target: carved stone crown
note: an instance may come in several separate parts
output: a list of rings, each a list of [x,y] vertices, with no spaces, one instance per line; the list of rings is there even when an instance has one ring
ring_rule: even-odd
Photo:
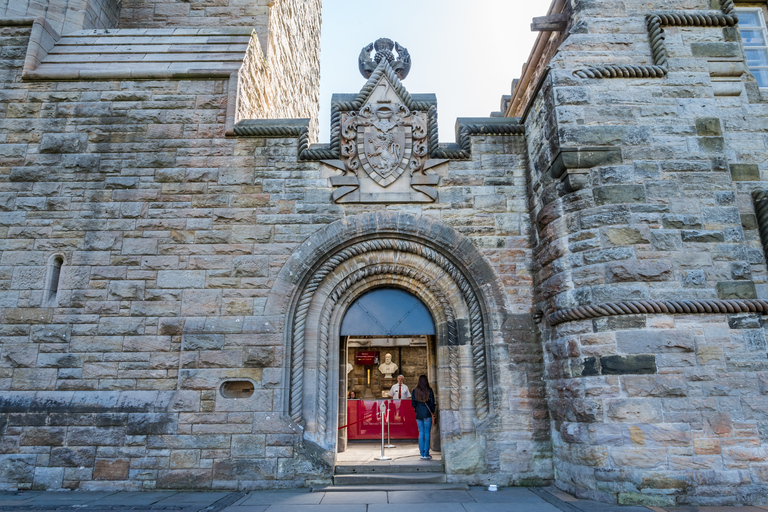
[[[381,61],[386,60],[390,65],[400,80],[405,79],[409,72],[411,67],[411,58],[406,48],[387,38],[381,38],[372,43],[370,43],[361,50],[358,61],[360,71],[364,78],[368,79]],[[375,56],[371,59],[371,52],[375,49]],[[397,53],[397,58],[393,52],[393,48]]]

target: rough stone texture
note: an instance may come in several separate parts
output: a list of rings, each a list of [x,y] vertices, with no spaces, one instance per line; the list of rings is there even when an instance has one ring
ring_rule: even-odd
[[[542,312],[630,300],[767,299],[766,268],[750,195],[767,164],[764,139],[766,104],[750,75],[742,71],[738,29],[709,26],[665,26],[663,44],[668,56],[667,74],[660,78],[595,79],[579,78],[575,71],[603,65],[640,66],[653,65],[646,18],[655,13],[722,15],[721,2],[702,0],[630,0],[622,2],[574,1],[567,37],[552,56],[537,65],[551,67],[532,103],[509,111],[525,117],[532,211],[535,230],[534,279],[536,307]],[[768,363],[762,348],[766,336],[760,319],[732,318],[723,314],[637,314],[540,326],[547,368],[547,395],[553,420],[556,484],[565,490],[603,501],[656,506],[711,505],[760,502],[766,491],[758,463],[766,443],[763,413],[755,412],[766,405],[759,378]],[[552,177],[559,152],[592,146],[620,148],[621,165],[597,165],[580,173],[583,189]],[[514,93],[510,104],[532,92],[534,85]],[[723,65],[733,62],[734,75],[726,80]]]
[[[381,237],[376,227],[392,222],[399,227],[386,235],[436,244],[437,260],[410,253],[373,251],[332,272],[317,295],[326,298],[342,278],[359,269],[396,263],[403,274],[374,274],[351,288],[349,298],[381,283],[416,290],[437,317],[441,330],[435,349],[447,473],[450,479],[483,485],[490,474],[502,485],[553,480],[548,413],[544,394],[542,350],[533,333],[525,143],[521,136],[472,136],[472,159],[451,161],[433,169],[441,178],[438,201],[419,205],[334,205],[328,178],[340,172],[319,162],[298,162],[296,138],[238,138],[224,136],[232,117],[316,117],[320,1],[276,1],[250,41],[238,79],[180,77],[139,80],[123,75],[87,80],[20,79],[31,30],[27,25],[3,28],[0,111],[0,432],[0,488],[137,489],[174,488],[240,489],[299,486],[330,481],[338,416],[334,403],[347,391],[306,378],[307,388],[327,390],[326,437],[319,436],[316,415],[304,414],[301,427],[290,420],[291,317],[294,280],[307,279],[307,239],[323,238],[322,258],[347,245],[345,226],[358,226],[356,236]],[[238,24],[242,9],[260,9],[266,1],[243,7],[177,2],[123,2],[118,30],[167,29],[177,36],[197,18],[209,38],[220,24]],[[253,382],[254,395],[236,400],[223,397],[219,387],[228,380]],[[450,305],[457,334],[452,348],[445,341],[449,322],[444,304]],[[50,287],[54,256],[64,258],[55,294]],[[474,414],[476,396],[486,399],[484,418]],[[460,270],[449,279],[438,271],[449,264]],[[317,346],[308,346],[305,356],[317,356]],[[306,406],[319,411],[319,397]]]
[[[0,18],[29,18],[44,17],[54,30],[60,34],[64,34],[86,29],[108,29],[117,27],[120,12],[121,0],[49,0],[45,1],[25,0],[9,0],[0,3]]]
[[[461,157],[429,169],[441,178],[434,204],[333,204],[329,179],[341,173],[333,166],[297,159],[298,137],[226,137],[236,119],[315,117],[320,1],[285,0],[274,3],[124,2],[117,30],[255,25],[236,77],[194,77],[189,73],[152,80],[120,75],[62,81],[20,79],[32,28],[20,24],[3,28],[0,109],[0,483],[2,489],[260,488],[326,483],[331,475],[345,390],[338,385],[342,344],[335,334],[346,306],[368,289],[393,285],[416,293],[435,317],[434,378],[441,410],[441,443],[450,482],[524,484],[550,482],[589,499],[648,506],[749,504],[768,494],[764,454],[768,448],[768,347],[761,315],[725,306],[768,299],[768,275],[751,194],[766,168],[766,103],[751,76],[744,73],[738,30],[729,26],[664,25],[665,73],[656,78],[583,79],[578,71],[603,64],[650,66],[647,17],[661,11],[717,19],[730,4],[704,0],[569,1],[567,31],[542,34],[536,55],[508,106],[525,127],[525,136],[473,135]],[[549,313],[587,306],[598,313],[586,319],[549,324]],[[227,399],[218,390],[228,379],[254,384],[253,396]],[[13,3],[5,15],[29,17],[53,11],[36,4]],[[682,304],[675,314],[642,309],[651,300]],[[69,6],[49,22],[64,28]],[[632,306],[618,315],[610,306],[623,301]],[[55,284],[57,256],[64,260]],[[99,29],[109,21],[87,21]]]

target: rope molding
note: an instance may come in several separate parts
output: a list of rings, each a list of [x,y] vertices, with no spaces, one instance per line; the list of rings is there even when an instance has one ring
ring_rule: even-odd
[[[450,409],[458,410],[458,390],[460,385],[458,376],[459,360],[456,347],[457,341],[457,331],[453,310],[446,297],[434,284],[433,279],[413,269],[394,264],[377,264],[356,271],[348,276],[337,285],[329,296],[329,300],[324,304],[320,319],[321,330],[320,335],[318,392],[318,435],[322,438],[326,433],[328,390],[327,390],[330,329],[330,318],[333,309],[344,293],[355,284],[367,278],[378,276],[383,277],[395,275],[404,278],[416,280],[425,285],[437,299],[446,315],[448,330],[449,360],[450,360],[449,377],[452,387],[449,399]]]
[[[717,14],[706,12],[677,12],[649,14],[646,18],[652,57],[655,65],[606,65],[587,68],[574,71],[574,75],[580,78],[593,78],[597,79],[618,78],[662,78],[668,74],[668,64],[667,53],[664,43],[665,39],[663,26],[723,27],[728,26],[736,26],[738,22],[738,16],[733,13],[735,7],[733,0],[720,0],[722,14]]]
[[[710,314],[759,313],[768,314],[768,301],[757,299],[736,299],[732,300],[718,299],[709,299],[705,300],[651,300],[614,302],[595,305],[581,306],[553,312],[547,316],[548,323],[552,326],[567,322],[610,316],[637,314]]]
[[[459,289],[468,306],[470,325],[475,387],[474,391],[477,414],[481,421],[489,415],[488,379],[486,361],[483,320],[479,302],[471,286],[465,276],[453,263],[436,251],[416,242],[396,239],[376,239],[360,242],[340,251],[333,255],[317,270],[301,292],[293,317],[291,358],[292,364],[290,391],[290,414],[293,421],[298,423],[302,416],[306,320],[309,312],[309,307],[315,292],[326,277],[342,263],[354,257],[370,252],[387,250],[410,253],[422,257],[438,266],[450,276]]]
[[[764,190],[756,190],[752,192],[752,198],[757,220],[759,234],[764,254],[768,261],[768,191]]]
[[[428,141],[431,158],[440,158],[466,160],[471,158],[471,135],[525,135],[525,128],[516,121],[499,123],[497,118],[490,118],[487,123],[459,124],[456,144],[439,144],[437,110],[434,101],[416,101],[405,88],[393,69],[384,58],[379,65],[353,101],[334,101],[331,105],[331,125],[330,144],[320,145],[310,148],[308,120],[287,120],[283,119],[267,120],[241,120],[234,126],[233,133],[237,136],[268,137],[298,137],[298,160],[306,161],[337,160],[341,158],[340,149],[341,118],[343,113],[356,111],[363,107],[381,78],[385,76],[409,110],[427,112],[428,124]]]

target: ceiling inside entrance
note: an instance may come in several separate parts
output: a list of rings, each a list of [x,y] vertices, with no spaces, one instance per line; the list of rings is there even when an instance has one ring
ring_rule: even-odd
[[[425,305],[415,296],[403,290],[390,288],[381,288],[369,292],[354,301],[347,311],[342,321],[340,335],[345,336],[408,336],[435,335],[435,327],[431,314]]]

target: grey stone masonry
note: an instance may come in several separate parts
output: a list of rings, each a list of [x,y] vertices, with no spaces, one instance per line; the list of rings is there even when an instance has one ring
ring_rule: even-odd
[[[767,400],[762,382],[768,361],[763,323],[768,307],[767,277],[751,191],[764,188],[766,102],[746,68],[731,1],[628,1],[622,2],[574,1],[567,37],[548,63],[550,68],[525,118],[534,234],[534,281],[536,306],[543,316],[540,331],[545,350],[547,394],[552,420],[556,485],[584,497],[627,504],[666,506],[764,503],[768,492],[765,470]],[[614,158],[593,158],[597,149]],[[561,155],[577,153],[566,163]]]
[[[389,286],[410,292],[426,306],[436,326],[418,363],[430,377],[439,406],[438,442],[448,483],[534,486],[552,483],[581,499],[655,507],[765,503],[768,498],[768,347],[764,325],[768,309],[768,201],[767,100],[747,68],[733,0],[554,0],[531,59],[506,106],[508,117],[458,119],[455,142],[439,142],[435,95],[410,93],[383,57],[360,90],[333,96],[331,142],[315,145],[321,1],[123,2],[56,0],[50,9],[33,2],[3,7],[0,64],[0,489],[195,489],[243,490],[328,484],[345,445],[346,389],[364,391],[365,372],[346,368],[349,350],[339,332],[348,307],[368,291]]]
[[[542,351],[532,329],[531,255],[524,138],[517,122],[498,121],[502,129],[464,129],[459,159],[430,161],[429,171],[439,184],[437,200],[416,204],[333,204],[330,178],[341,172],[330,164],[299,159],[299,147],[310,128],[279,136],[231,136],[236,122],[262,116],[311,118],[315,113],[319,3],[283,0],[272,5],[266,67],[259,34],[246,40],[243,29],[123,24],[137,3],[124,4],[119,28],[59,35],[43,22],[3,27],[0,117],[0,489],[20,489],[243,489],[298,487],[331,482],[339,421],[338,361],[343,349],[335,330],[348,303],[367,290],[384,285],[407,289],[431,309],[439,332],[433,343],[435,386],[440,401],[442,451],[448,480],[483,485],[490,477],[502,485],[548,483],[553,479],[549,422],[544,395]],[[233,74],[201,74],[208,52],[236,67]],[[228,399],[221,387],[230,382],[246,383],[253,395]],[[198,4],[152,3],[155,22],[163,9],[198,9]],[[149,62],[171,61],[167,73],[147,69]],[[297,45],[285,47],[289,32]]]

